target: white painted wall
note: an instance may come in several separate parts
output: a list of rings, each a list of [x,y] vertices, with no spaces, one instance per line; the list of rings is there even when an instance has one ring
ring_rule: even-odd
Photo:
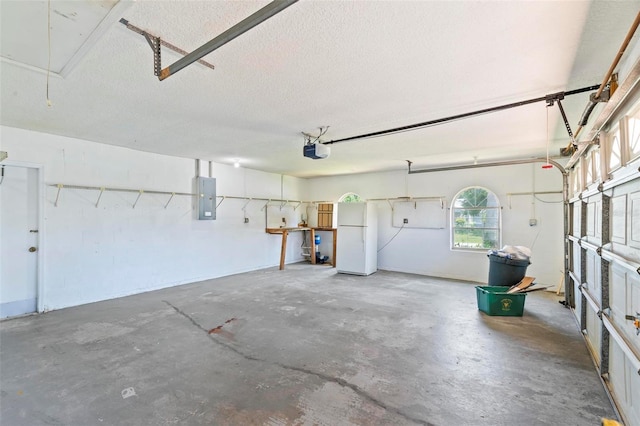
[[[476,185],[488,188],[499,197],[502,207],[502,245],[524,245],[532,248],[533,254],[527,275],[536,277],[539,284],[558,286],[563,266],[563,212],[561,203],[547,204],[535,201],[535,217],[538,221],[538,226],[529,227],[529,219],[533,217],[531,196],[514,196],[509,203],[508,193],[535,191],[562,191],[562,176],[557,170],[543,170],[540,164],[535,164],[409,175],[405,172],[392,172],[320,178],[310,180],[310,199],[325,199],[336,200],[345,193],[354,192],[367,199],[406,196],[445,196],[449,207],[454,196],[463,188]],[[379,252],[378,265],[380,269],[406,272],[487,283],[489,262],[485,252],[450,251],[450,230],[403,228],[391,243]],[[377,202],[379,215],[378,244],[379,249],[400,230],[391,226],[391,209],[387,201]],[[561,193],[538,196],[545,201],[562,201]]]
[[[265,201],[223,200],[218,209],[216,221],[194,221],[194,199],[178,195],[164,208],[168,195],[143,194],[133,210],[138,193],[104,192],[97,209],[98,190],[61,189],[58,207],[53,207],[58,188],[47,186],[44,192],[44,291],[42,296],[45,309],[55,309],[278,265],[281,237],[264,233],[265,225],[279,228],[285,216],[287,226],[296,226],[303,214],[315,214],[315,209],[289,204],[272,203],[265,208]],[[533,246],[532,264],[526,274],[538,278],[537,283],[556,286],[562,266],[562,204],[535,203],[537,227],[528,226],[532,214],[531,196],[507,197],[510,192],[542,191],[561,191],[561,175],[555,170],[542,170],[540,164],[409,175],[404,171],[321,178],[307,180],[214,163],[213,177],[217,178],[217,195],[297,200],[319,200],[336,201],[346,192],[355,192],[367,199],[404,196],[444,196],[449,204],[458,190],[473,185],[485,186],[497,194],[503,206],[503,244]],[[193,192],[194,160],[165,156],[8,127],[0,127],[2,149],[9,152],[11,160],[43,164],[46,184],[56,183],[183,192]],[[486,282],[489,264],[485,253],[453,251],[449,249],[450,230],[404,228],[379,254],[378,265],[382,269],[481,282]],[[387,202],[377,202],[379,214],[378,244],[381,248],[399,229],[391,226],[391,211]],[[301,260],[301,233],[292,233],[287,250],[287,263]],[[329,254],[331,242],[327,235],[321,247],[322,254]],[[540,196],[545,200],[560,201],[560,194]],[[249,223],[244,223],[244,204]]]
[[[41,296],[46,310],[82,304],[200,280],[279,265],[280,237],[265,233],[264,202],[254,201],[245,206],[249,224],[244,223],[243,200],[225,199],[217,210],[217,221],[194,221],[194,197],[176,195],[165,210],[169,195],[143,194],[133,210],[138,193],[104,192],[98,208],[94,207],[100,193],[95,190],[61,189],[58,207],[53,207],[58,189],[48,186],[44,190],[44,292]],[[193,192],[194,160],[165,156],[3,126],[0,130],[2,150],[8,151],[11,160],[43,164],[46,184],[67,184],[182,192]],[[213,169],[218,195],[295,199],[302,199],[307,192],[307,180],[216,164]],[[268,210],[280,220],[284,215],[289,223],[297,223],[301,212],[290,205],[280,209],[279,205]],[[297,233],[290,236],[286,262],[300,261],[300,237]]]

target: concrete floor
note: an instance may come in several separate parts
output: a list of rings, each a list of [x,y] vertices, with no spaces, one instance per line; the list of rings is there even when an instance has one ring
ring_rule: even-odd
[[[0,421],[2,425],[160,425],[164,424],[255,425],[600,425],[600,418],[615,416],[570,311],[559,304],[556,294],[540,292],[527,295],[524,317],[490,317],[477,310],[474,284],[382,271],[368,277],[342,275],[327,267],[295,264],[282,271],[269,269],[6,321],[0,323]]]

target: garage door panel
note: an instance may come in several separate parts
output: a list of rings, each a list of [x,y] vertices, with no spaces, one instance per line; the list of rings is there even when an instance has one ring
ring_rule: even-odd
[[[610,299],[611,319],[617,326],[621,327],[626,322],[625,317],[627,309],[627,294],[626,271],[617,265],[612,263],[610,266],[610,273],[609,277],[610,283]]]
[[[578,201],[572,204],[573,217],[572,220],[572,235],[580,239],[583,235],[581,235],[581,209],[582,203]]]
[[[599,256],[592,252],[587,252],[586,259],[586,276],[584,279],[589,294],[601,305],[602,300],[601,295],[601,278],[600,269],[601,261]]]
[[[599,318],[596,313],[591,307],[591,305],[587,304],[587,319],[586,324],[587,328],[586,333],[586,339],[588,343],[591,348],[593,354],[597,365],[600,365],[601,342],[601,338],[602,324]]]
[[[626,375],[626,366],[625,355],[614,339],[610,339],[609,370],[609,382],[618,401],[626,404],[629,399],[628,394]]]
[[[610,220],[611,218],[611,241],[622,245],[626,245],[627,223],[627,216],[626,212],[627,204],[627,194],[612,198],[611,203]]]
[[[594,213],[595,217],[594,219],[595,221],[594,225],[595,229],[595,238],[600,241],[602,240],[602,201],[601,199],[595,202],[595,211]]]
[[[626,362],[627,376],[629,379],[629,386],[628,384],[629,392],[628,399],[629,407],[627,411],[628,415],[628,423],[631,425],[640,425],[640,375],[634,370],[633,366],[630,362]]]
[[[595,232],[596,228],[596,202],[589,202],[587,205],[586,233],[588,237],[594,238],[596,234]]]
[[[626,289],[627,287],[627,315],[640,316],[640,277],[636,274],[631,272],[627,272]],[[640,354],[640,336],[638,336],[635,326],[633,325],[633,321],[627,320],[623,329],[633,348],[636,352]]]
[[[640,248],[640,190],[629,195],[630,206],[629,211],[629,246],[636,248]]]
[[[582,282],[583,278],[581,275],[581,249],[578,243],[574,242],[572,244],[573,268],[573,272],[576,277]],[[574,294],[580,294],[579,293]]]
[[[581,318],[582,301],[581,292],[579,285],[579,284],[572,280],[571,280],[573,287],[574,294],[578,296],[576,297],[575,298],[575,307],[573,311],[574,314],[579,323]]]

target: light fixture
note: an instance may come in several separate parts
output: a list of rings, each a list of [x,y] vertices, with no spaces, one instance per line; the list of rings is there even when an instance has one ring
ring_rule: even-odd
[[[237,159],[235,159],[234,162],[234,166],[235,168],[239,168],[240,166],[240,161]]]

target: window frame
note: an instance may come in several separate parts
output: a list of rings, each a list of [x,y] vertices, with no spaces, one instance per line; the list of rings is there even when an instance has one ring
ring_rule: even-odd
[[[347,192],[340,197],[338,201],[340,203],[362,203],[367,201],[358,194],[354,192]],[[355,199],[351,199],[352,196]]]
[[[623,128],[621,132],[621,144],[624,145],[624,150],[626,153],[625,165],[632,162],[640,157],[640,144],[639,142],[638,151],[634,152],[632,146],[631,124],[630,124],[631,120],[638,120],[638,132],[640,132],[640,101],[624,116],[623,123]]]
[[[473,185],[462,189],[456,193],[452,200],[450,210],[450,250],[455,251],[480,252],[485,253],[490,249],[499,249],[502,245],[502,206],[499,198],[495,192],[485,187],[477,185]],[[496,210],[497,214],[497,227],[465,227],[464,229],[496,230],[497,236],[496,246],[491,248],[483,247],[464,247],[456,246],[455,235],[456,229],[462,229],[458,227],[457,228],[455,219],[456,215],[456,211],[461,210],[461,208],[454,207],[458,199],[464,192],[476,188],[486,191],[488,197],[493,196],[497,202],[497,207],[486,207],[481,210]],[[477,207],[473,208],[462,208],[462,210],[474,210],[479,208]]]
[[[617,122],[605,135],[605,143],[606,151],[605,149],[606,158],[605,162],[606,166],[606,174],[611,178],[613,173],[624,166],[624,157],[623,132],[619,122]],[[619,160],[618,165],[612,166],[611,163],[613,152],[614,140],[616,135],[618,136]]]

